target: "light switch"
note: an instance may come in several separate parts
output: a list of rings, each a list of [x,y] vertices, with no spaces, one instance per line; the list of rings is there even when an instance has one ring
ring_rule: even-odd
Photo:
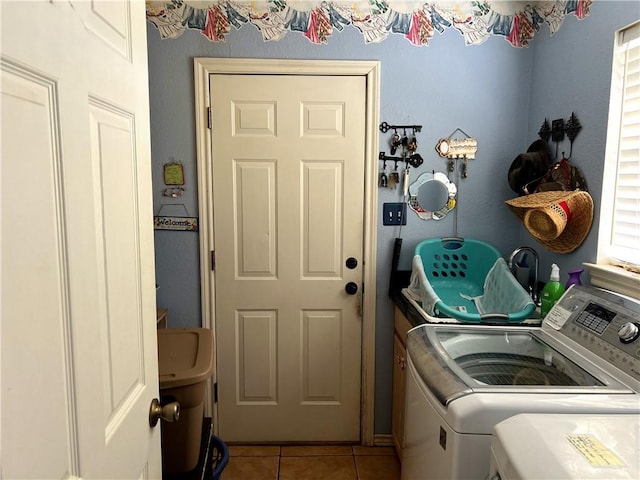
[[[396,203],[383,203],[383,225],[406,225],[406,203],[402,202]]]

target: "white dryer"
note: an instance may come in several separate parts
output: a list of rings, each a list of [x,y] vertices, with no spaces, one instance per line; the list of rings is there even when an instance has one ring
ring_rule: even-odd
[[[636,480],[640,478],[640,415],[629,414],[603,415],[520,414],[499,423],[494,429],[491,450],[491,462],[489,478],[493,480],[619,480]]]
[[[545,319],[541,327],[426,324],[412,329],[407,339],[408,367],[405,424],[405,445],[402,462],[402,480],[485,479],[489,472],[491,439],[494,426],[505,419],[521,413],[572,414],[640,414],[640,302],[595,288],[576,286],[569,289]]]

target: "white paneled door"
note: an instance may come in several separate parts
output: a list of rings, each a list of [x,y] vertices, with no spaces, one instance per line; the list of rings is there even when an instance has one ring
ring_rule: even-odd
[[[1,358],[2,478],[161,478],[159,429],[149,426],[149,407],[158,390],[150,157],[148,87],[144,2],[118,1],[0,2],[1,11],[1,288],[2,340]]]
[[[357,76],[215,75],[211,76],[210,91],[213,114],[213,187],[215,254],[215,311],[217,340],[218,424],[220,436],[229,441],[358,441],[360,436],[361,315],[366,78]]]

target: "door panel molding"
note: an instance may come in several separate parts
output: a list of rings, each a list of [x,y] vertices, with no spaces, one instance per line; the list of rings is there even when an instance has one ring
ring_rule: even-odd
[[[12,320],[2,324],[2,474],[8,478],[161,478],[160,428],[149,428],[149,406],[158,393],[158,371],[153,243],[151,165],[145,12],[143,3],[121,0],[100,4],[84,2],[3,2],[2,7],[2,40],[0,60],[2,115],[2,207],[2,318]],[[96,30],[117,25],[126,48],[126,56]],[[103,23],[104,28],[90,24],[93,19]]]
[[[2,309],[2,361],[15,361],[10,368],[2,369],[3,393],[3,439],[21,439],[21,431],[38,432],[55,432],[43,441],[35,437],[32,442],[5,441],[3,455],[5,475],[10,476],[22,471],[21,455],[42,459],[29,470],[36,477],[46,477],[52,472],[60,472],[61,477],[72,477],[79,471],[77,420],[75,409],[66,399],[74,399],[75,377],[72,349],[72,322],[69,301],[70,292],[68,242],[64,228],[65,203],[61,153],[62,133],[58,122],[59,106],[57,86],[54,80],[38,73],[26,66],[2,57],[0,61],[0,97],[2,102],[3,144],[2,184],[0,189],[2,202]],[[46,406],[59,415],[35,415],[43,407],[42,398],[32,392],[46,392]],[[19,422],[5,422],[5,412],[23,420]],[[30,255],[15,255],[23,247]],[[33,280],[33,272],[38,272],[38,283]]]
[[[300,187],[300,191],[304,192],[300,201],[303,232],[299,248],[301,253],[303,270],[300,274],[301,279],[328,278],[340,278],[342,271],[342,253],[341,244],[344,224],[342,191],[344,163],[340,161],[330,162],[319,162],[312,160],[303,160],[301,166],[303,170],[301,177],[305,185]],[[339,218],[338,223],[333,220]]]
[[[377,220],[377,181],[380,63],[376,61],[330,61],[194,58],[196,142],[200,233],[201,304],[203,327],[215,329],[215,288],[210,261],[210,251],[215,251],[213,226],[212,159],[211,132],[208,127],[208,107],[215,108],[211,103],[209,91],[209,76],[215,74],[322,75],[340,76],[362,76],[366,78],[366,112],[364,216],[363,275],[364,284],[372,287],[363,290],[362,307],[361,438],[362,445],[374,445],[374,389],[375,345]],[[323,126],[327,121],[330,113],[337,128],[340,119],[335,117],[337,109],[332,106],[333,111],[316,107],[313,113],[318,115],[311,127]],[[218,425],[217,412],[213,403],[213,393],[209,384],[205,412],[214,417],[214,425]],[[336,135],[335,130],[315,133]]]

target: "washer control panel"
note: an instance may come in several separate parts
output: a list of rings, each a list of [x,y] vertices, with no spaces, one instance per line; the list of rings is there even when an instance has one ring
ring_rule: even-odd
[[[574,286],[562,297],[545,318],[544,324],[559,331],[567,337],[586,348],[636,379],[640,380],[640,302],[614,293],[592,287]]]

